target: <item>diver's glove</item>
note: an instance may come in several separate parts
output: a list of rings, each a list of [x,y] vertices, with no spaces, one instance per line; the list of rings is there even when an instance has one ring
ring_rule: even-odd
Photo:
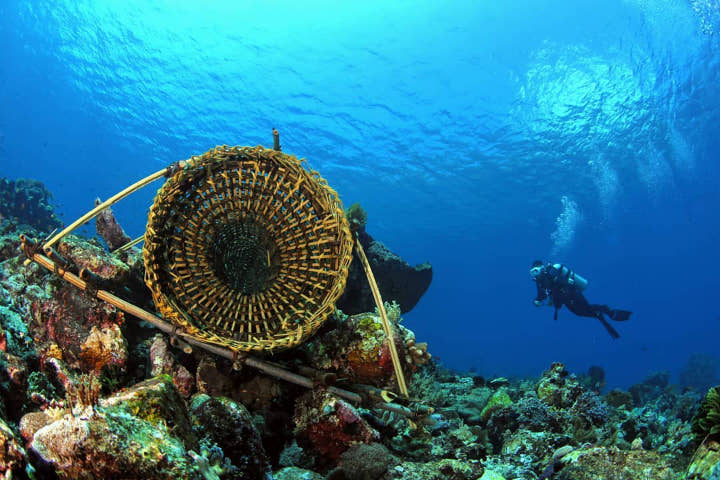
[[[537,300],[533,300],[534,305],[537,307],[539,307],[543,305],[543,301],[539,300],[535,299]]]

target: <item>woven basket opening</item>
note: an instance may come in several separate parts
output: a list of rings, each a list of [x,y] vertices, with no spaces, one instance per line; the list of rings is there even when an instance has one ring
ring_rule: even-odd
[[[215,273],[220,280],[231,288],[244,294],[254,294],[265,291],[278,275],[277,247],[268,234],[264,226],[255,221],[247,221],[232,222],[219,226],[214,238],[208,245],[208,257]]]
[[[305,170],[301,162],[294,157],[260,147],[228,147],[222,146],[193,158],[161,188],[150,211],[144,249],[146,280],[160,313],[186,332],[203,340],[239,350],[270,350],[290,347],[302,342],[317,329],[334,310],[334,303],[344,289],[352,253],[352,238],[338,196],[317,173]]]

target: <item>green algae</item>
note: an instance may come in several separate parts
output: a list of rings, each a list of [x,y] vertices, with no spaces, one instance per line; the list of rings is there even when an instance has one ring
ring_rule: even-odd
[[[704,438],[709,437],[717,438],[720,434],[720,386],[716,386],[709,390],[703,400],[696,414],[692,420],[692,430],[698,440],[702,441]]]

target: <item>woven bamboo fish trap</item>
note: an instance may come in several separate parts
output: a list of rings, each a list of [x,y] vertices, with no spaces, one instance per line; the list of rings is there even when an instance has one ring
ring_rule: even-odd
[[[233,147],[221,146],[188,160],[158,191],[149,214],[144,247],[145,280],[152,293],[155,304],[162,316],[184,332],[202,341],[238,351],[269,351],[291,347],[303,342],[334,312],[335,302],[344,290],[352,255],[353,239],[337,193],[315,172],[306,170],[299,159],[284,153],[259,147]]]

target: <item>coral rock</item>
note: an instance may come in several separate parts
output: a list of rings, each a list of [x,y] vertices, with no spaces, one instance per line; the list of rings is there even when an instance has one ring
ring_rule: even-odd
[[[128,353],[127,348],[127,344],[118,325],[114,324],[100,330],[97,326],[93,325],[88,336],[80,347],[80,358],[83,364],[84,369],[100,373],[104,367],[116,367],[124,370],[126,365]]]
[[[685,478],[688,480],[715,480],[720,478],[720,443],[713,440],[709,440],[700,445],[692,461],[687,470],[687,474]]]
[[[70,235],[59,242],[56,246],[57,252],[66,260],[74,264],[78,271],[86,269],[98,276],[101,280],[118,284],[123,284],[128,277],[130,272],[130,267],[116,257],[94,243],[88,242],[73,235]]]
[[[27,444],[31,443],[34,436],[37,431],[51,422],[50,418],[43,412],[31,412],[22,417],[19,423],[19,430],[21,435]]]
[[[640,450],[622,451],[615,447],[589,447],[575,450],[561,458],[563,466],[560,472],[560,478],[571,478],[575,480],[604,480],[627,479],[672,480],[679,478],[677,474],[673,471],[666,460],[655,452]]]
[[[328,394],[315,395],[311,392],[303,397],[299,401],[296,407],[295,418],[295,430],[298,437],[298,444],[304,448],[310,449],[329,460],[335,460],[352,445],[359,442],[368,443],[379,439],[379,433],[370,427],[353,406]]]
[[[478,462],[466,462],[454,459],[443,459],[438,461],[417,463],[413,462],[405,462],[392,468],[392,478],[402,480],[434,479],[453,480],[476,480],[484,471]]]
[[[39,456],[54,468],[61,477],[79,479],[117,478],[132,479],[198,479],[217,478],[217,472],[229,470],[217,455],[201,447],[192,428],[185,405],[169,376],[162,375],[121,391],[104,401],[94,411],[88,410],[81,416],[66,415],[60,419],[41,428],[35,432],[31,446]],[[223,478],[241,478],[236,476]]]
[[[161,334],[156,334],[150,348],[150,353],[151,375],[155,376],[163,374],[167,374],[171,376],[176,386],[183,397],[188,398],[193,391],[195,384],[195,377],[182,365],[177,362],[169,350],[165,337]]]
[[[501,408],[509,406],[512,404],[512,401],[508,394],[505,390],[498,390],[492,395],[483,409],[480,414],[481,419],[486,420],[490,417],[493,413]]]
[[[340,456],[340,466],[337,468],[342,471],[343,477],[347,480],[376,480],[382,477],[393,462],[393,458],[386,447],[378,443],[372,443],[370,444],[358,444],[351,447]]]
[[[26,453],[21,444],[8,425],[4,421],[0,419],[0,477],[7,479],[11,479],[17,477],[21,478],[27,462]]]
[[[483,474],[478,480],[505,480],[505,478],[500,474],[488,469],[486,469]]]
[[[122,365],[127,357],[127,351],[124,340],[120,340],[120,330],[113,327],[118,327],[124,323],[124,314],[108,304],[88,297],[72,287],[64,286],[52,300],[33,302],[31,309],[34,322],[31,323],[31,334],[45,357],[62,358],[70,367],[93,370],[97,362]],[[115,330],[110,332],[105,331],[109,329]],[[102,335],[93,330],[99,330]]]
[[[273,474],[273,478],[276,480],[323,480],[326,478],[322,475],[308,470],[296,467],[286,467]]]
[[[351,382],[369,384],[380,387],[388,387],[396,384],[393,365],[388,340],[380,318],[377,314],[365,313],[352,316],[338,323],[336,328],[318,337],[304,347],[308,352],[308,358],[312,367],[319,370],[334,369],[343,377],[349,378]],[[390,320],[395,346],[400,360],[409,356],[405,339],[411,335],[407,329]],[[412,363],[403,362],[405,370],[406,380],[415,368]]]
[[[60,476],[83,480],[102,478],[123,478],[130,479],[153,478],[162,479],[185,478],[200,478],[200,475],[188,476],[187,472],[191,459],[184,456],[184,447],[180,441],[146,421],[125,414],[108,413],[89,417],[78,417],[68,416],[42,428],[35,435],[31,446],[39,456],[54,467]]]
[[[100,403],[104,408],[113,406],[132,415],[156,425],[163,423],[173,435],[191,446],[195,446],[197,442],[185,404],[171,378],[167,375],[159,375],[122,390]]]
[[[243,478],[248,479],[266,479],[270,471],[270,466],[265,454],[260,434],[253,424],[251,416],[244,406],[224,397],[211,397],[205,394],[198,394],[193,397],[190,408],[195,430],[200,436],[204,436],[221,447],[232,464],[238,468]]]
[[[537,388],[538,397],[547,404],[559,408],[566,408],[572,405],[579,394],[582,393],[582,388],[576,378],[568,373],[562,363],[556,362],[551,365],[550,369],[545,372],[539,382]]]

